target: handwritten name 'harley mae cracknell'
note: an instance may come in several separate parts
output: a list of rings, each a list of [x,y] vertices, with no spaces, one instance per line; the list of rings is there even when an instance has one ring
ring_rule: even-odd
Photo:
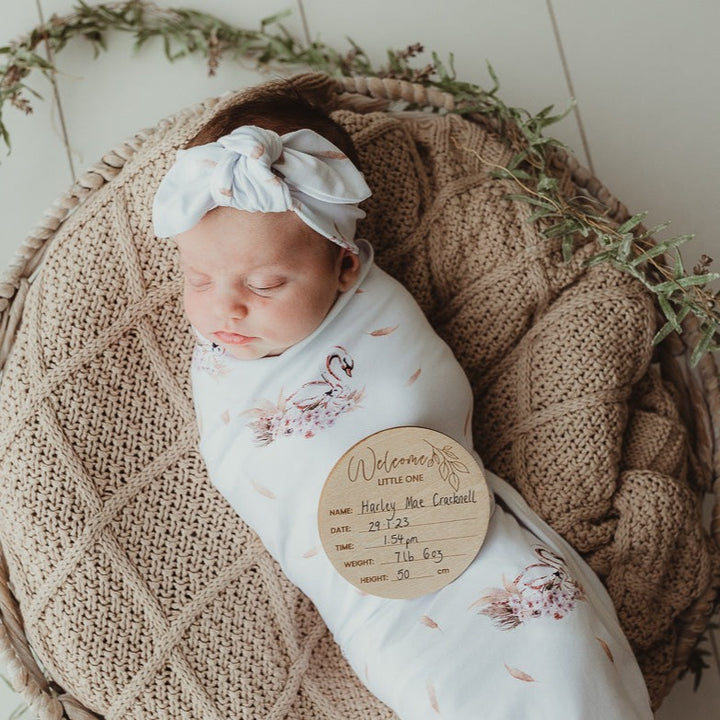
[[[489,493],[481,470],[470,454],[456,442],[440,433],[422,428],[394,428],[371,436],[350,449],[337,464],[330,475],[321,496],[318,518],[324,548],[333,565],[348,581],[368,592],[386,597],[414,597],[436,590],[455,579],[471,563],[483,541],[489,518]],[[372,565],[373,575],[366,574]]]

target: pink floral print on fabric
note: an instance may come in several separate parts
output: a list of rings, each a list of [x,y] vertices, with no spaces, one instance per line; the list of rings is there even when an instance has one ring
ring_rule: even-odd
[[[532,549],[540,559],[540,562],[529,565],[510,583],[503,577],[503,588],[493,588],[486,590],[484,595],[469,607],[478,607],[478,613],[489,617],[497,627],[503,630],[511,630],[532,619],[544,617],[559,620],[563,618],[573,610],[577,602],[586,600],[582,586],[570,576],[562,558],[547,548],[536,546]]]
[[[266,400],[261,406],[246,411],[256,418],[247,424],[254,434],[256,443],[261,446],[267,446],[279,438],[293,436],[312,438],[318,432],[326,429],[333,425],[339,416],[358,407],[363,396],[364,389],[354,389],[350,384],[355,361],[343,346],[334,346],[326,356],[324,370],[320,372],[319,378],[304,383],[297,391],[282,399],[276,404]]]
[[[225,353],[225,349],[219,345],[203,343],[197,343],[194,349],[192,359],[192,365],[194,369],[204,372],[212,376],[224,375],[227,371],[227,367],[223,360]]]

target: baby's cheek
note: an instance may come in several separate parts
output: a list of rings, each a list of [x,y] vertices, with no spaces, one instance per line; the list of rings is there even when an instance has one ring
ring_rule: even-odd
[[[202,327],[203,323],[207,316],[207,313],[202,300],[196,293],[185,291],[183,298],[183,305],[186,316],[190,323],[198,327]]]
[[[300,304],[296,310],[295,321],[295,326],[300,334],[304,337],[312,332],[322,323],[330,309],[327,303],[318,301],[317,297],[312,301],[308,301],[305,305]]]
[[[267,304],[258,310],[256,317],[266,337],[276,339],[280,341],[295,340],[303,331],[303,314],[302,299],[293,303]]]

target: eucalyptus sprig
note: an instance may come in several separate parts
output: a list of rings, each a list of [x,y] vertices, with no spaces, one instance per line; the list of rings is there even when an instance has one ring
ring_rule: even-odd
[[[3,121],[3,108],[7,103],[26,113],[32,112],[31,96],[40,97],[25,81],[34,69],[52,80],[57,71],[56,66],[39,53],[39,47],[46,43],[53,58],[74,38],[80,38],[90,43],[96,55],[107,49],[107,35],[111,30],[133,34],[136,51],[154,38],[161,40],[167,60],[174,61],[190,54],[202,54],[207,60],[209,74],[213,76],[224,54],[231,54],[233,58],[253,61],[258,70],[285,65],[309,67],[335,75],[350,74],[376,74],[362,49],[353,44],[350,50],[343,54],[322,43],[302,44],[280,22],[290,14],[289,10],[264,19],[258,30],[248,30],[236,27],[212,15],[191,9],[162,8],[143,0],[131,0],[93,5],[80,0],[71,14],[61,17],[55,15],[26,35],[0,47],[0,54],[7,58],[0,72],[0,134],[9,149],[10,140],[7,128]]]
[[[618,226],[593,208],[589,198],[568,198],[559,192],[556,179],[540,171],[535,177],[519,166],[527,153],[523,150],[518,153],[505,168],[492,170],[494,177],[513,180],[524,192],[506,196],[530,204],[534,209],[529,218],[530,222],[544,221],[541,233],[547,238],[561,238],[563,257],[567,263],[572,258],[578,238],[594,238],[601,249],[584,263],[591,266],[606,262],[636,278],[657,297],[658,305],[666,320],[652,341],[656,346],[672,332],[683,333],[682,323],[690,313],[696,318],[699,337],[691,355],[691,365],[695,366],[706,352],[716,352],[720,347],[720,293],[713,293],[706,285],[720,278],[720,273],[710,272],[711,257],[703,255],[693,269],[692,275],[686,272],[679,247],[693,238],[692,234],[679,235],[660,242],[655,237],[669,226],[668,222],[646,230],[642,225],[648,213],[637,213]]]
[[[418,43],[401,50],[388,50],[386,64],[375,68],[362,48],[350,40],[350,49],[342,53],[321,42],[302,43],[281,24],[290,11],[265,18],[257,30],[240,29],[210,14],[191,9],[162,8],[143,0],[130,0],[92,5],[80,0],[70,15],[51,17],[49,21],[0,49],[7,61],[0,71],[0,135],[10,148],[10,137],[2,115],[6,102],[23,112],[32,112],[31,97],[40,97],[25,81],[34,69],[52,81],[58,69],[40,54],[39,48],[46,43],[51,59],[77,36],[91,43],[96,55],[107,48],[106,39],[110,30],[133,34],[137,49],[154,39],[161,40],[168,61],[196,53],[205,56],[211,76],[225,54],[253,63],[258,71],[281,67],[310,68],[335,76],[352,75],[397,78],[451,93],[458,113],[480,115],[494,125],[514,153],[505,167],[492,167],[493,176],[513,182],[519,191],[508,196],[533,206],[529,221],[542,223],[541,232],[548,238],[560,238],[564,260],[571,259],[579,242],[595,239],[600,251],[587,264],[607,262],[634,276],[655,294],[666,321],[654,339],[657,344],[672,332],[682,333],[682,321],[690,314],[696,318],[700,335],[690,360],[694,365],[705,353],[720,350],[720,293],[713,294],[706,286],[720,275],[709,272],[710,258],[702,257],[689,275],[686,271],[678,248],[693,236],[681,235],[659,243],[652,237],[666,227],[642,228],[645,214],[635,215],[619,226],[608,219],[590,197],[566,198],[552,169],[552,156],[562,143],[544,134],[546,128],[569,112],[554,114],[552,105],[535,114],[507,105],[498,97],[499,81],[489,66],[493,86],[488,90],[456,78],[452,54],[446,66],[433,51],[431,64],[414,67],[424,48]]]

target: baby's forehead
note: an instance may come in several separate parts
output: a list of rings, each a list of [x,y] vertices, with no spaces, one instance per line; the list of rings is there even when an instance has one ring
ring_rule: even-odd
[[[217,274],[247,274],[259,271],[267,271],[286,272],[296,264],[284,258],[260,260],[249,258],[240,258],[234,255],[220,251],[212,255],[200,253],[185,252],[179,251],[180,266],[183,270]]]
[[[329,260],[333,260],[340,248],[297,219],[280,218],[278,223],[272,213],[241,214],[235,216],[228,214],[218,222],[211,218],[204,219],[193,228],[174,237],[179,253],[181,265],[205,272],[243,274],[261,270],[290,272],[295,268],[326,264]]]

